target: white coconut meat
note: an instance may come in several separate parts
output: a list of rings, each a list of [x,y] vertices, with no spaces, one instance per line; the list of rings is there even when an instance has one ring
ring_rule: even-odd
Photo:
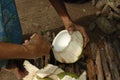
[[[30,63],[29,61],[25,60],[23,64],[24,68],[28,71],[28,75],[23,78],[23,80],[37,80],[35,79],[36,73],[39,69],[35,66]]]
[[[56,60],[62,63],[73,63],[77,61],[80,57],[82,53],[83,47],[83,37],[79,31],[76,31],[72,33],[74,34],[70,35],[67,30],[64,30],[59,33],[58,34],[53,41],[52,46],[54,47],[52,49]]]
[[[48,75],[55,73],[54,75],[58,73],[63,72],[63,70],[59,68],[57,67],[59,66],[55,66],[51,64],[47,64],[44,68],[40,69],[39,69],[35,66],[30,63],[29,61],[25,60],[23,64],[25,69],[28,71],[28,75],[23,78],[23,80],[39,80],[38,77],[40,78],[44,78],[49,76]]]
[[[29,61],[25,60],[23,64],[24,68],[30,73],[36,72],[40,69],[30,63]]]
[[[23,78],[23,80],[78,80],[77,75],[72,73],[64,72],[64,70],[63,70],[57,66],[51,64],[47,64],[44,68],[40,69],[39,69],[30,63],[29,61],[25,60],[24,62],[24,66],[27,71],[29,72],[28,75]],[[62,76],[60,75],[65,75],[62,79],[58,78],[60,77]]]
[[[36,75],[41,78],[43,78],[53,73],[57,70],[58,66],[55,66],[51,64],[47,64],[44,68],[39,70],[40,71],[37,71]]]
[[[85,70],[81,75],[80,74],[79,80],[87,80],[87,74]]]
[[[62,78],[61,80],[79,80],[71,77],[72,77],[67,75]],[[59,80],[60,80],[60,79]]]
[[[59,80],[58,76],[56,75],[61,73],[65,71],[60,68],[57,68],[59,69],[55,70],[55,72],[48,76],[52,79],[55,80]]]

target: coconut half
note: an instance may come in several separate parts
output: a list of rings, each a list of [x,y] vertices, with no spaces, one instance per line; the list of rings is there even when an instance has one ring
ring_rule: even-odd
[[[77,74],[69,72],[63,72],[59,74],[57,74],[57,75],[59,79],[57,80],[78,80],[79,76]]]
[[[80,57],[82,53],[83,47],[83,37],[79,31],[72,32],[74,33],[72,34],[71,36],[67,30],[62,30],[64,31],[59,32],[55,38],[54,39],[52,43],[53,48],[52,49],[56,60],[62,63],[73,63],[77,61]]]
[[[28,75],[27,75],[22,79],[25,80],[53,80],[47,76],[49,76],[49,75],[53,74],[53,75],[57,74],[61,72],[63,72],[63,70],[59,68],[57,68],[59,67],[51,64],[47,64],[44,68],[40,69],[30,63],[29,61],[25,60],[23,64],[25,69],[28,71]]]

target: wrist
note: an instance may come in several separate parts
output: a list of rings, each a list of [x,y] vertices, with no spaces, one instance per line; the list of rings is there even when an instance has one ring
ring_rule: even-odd
[[[72,24],[72,21],[69,17],[63,16],[62,19],[65,26],[65,28],[69,27],[70,24]]]

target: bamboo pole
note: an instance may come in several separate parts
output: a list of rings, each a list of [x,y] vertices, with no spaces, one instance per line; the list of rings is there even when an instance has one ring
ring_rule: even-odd
[[[97,74],[97,80],[104,80],[104,78],[102,66],[101,58],[99,49],[98,48],[96,58],[96,62]]]
[[[119,74],[118,69],[114,61],[115,56],[114,58],[113,53],[110,43],[111,42],[105,42],[105,47],[107,59],[109,63],[110,69],[110,71],[112,75],[112,80],[120,80],[120,78]]]

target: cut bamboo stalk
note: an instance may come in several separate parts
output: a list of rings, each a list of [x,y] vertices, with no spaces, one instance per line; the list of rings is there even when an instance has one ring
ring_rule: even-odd
[[[96,77],[96,72],[94,63],[92,59],[89,59],[87,62],[87,70],[88,76],[88,80],[97,80]]]
[[[118,40],[115,40],[113,43],[114,49],[117,56],[119,60],[118,59],[120,65],[120,48]]]
[[[104,78],[102,66],[101,58],[99,49],[98,48],[96,55],[97,53],[96,58],[96,62],[97,74],[97,80],[104,80]]]
[[[90,44],[91,50],[91,54],[94,61],[96,58],[96,53],[97,47],[96,42],[95,44],[94,42]]]
[[[115,1],[110,1],[106,3],[108,4],[106,5],[109,5],[113,10],[119,14],[120,13],[120,9],[117,8],[114,2]]]
[[[118,69],[114,61],[113,51],[112,50],[110,45],[110,41],[109,43],[105,42],[106,55],[109,62],[110,69],[112,76],[112,80],[119,80],[120,78],[119,74]]]
[[[80,74],[80,65],[78,61],[77,64],[76,62],[74,66],[74,70],[79,76]]]
[[[105,76],[105,80],[112,80],[111,75],[109,68],[109,64],[108,66],[107,61],[105,53],[105,49],[103,48],[102,47],[100,51],[102,63],[103,69]]]
[[[48,64],[50,59],[50,55],[46,55],[48,56],[45,56],[45,65],[47,65]]]

